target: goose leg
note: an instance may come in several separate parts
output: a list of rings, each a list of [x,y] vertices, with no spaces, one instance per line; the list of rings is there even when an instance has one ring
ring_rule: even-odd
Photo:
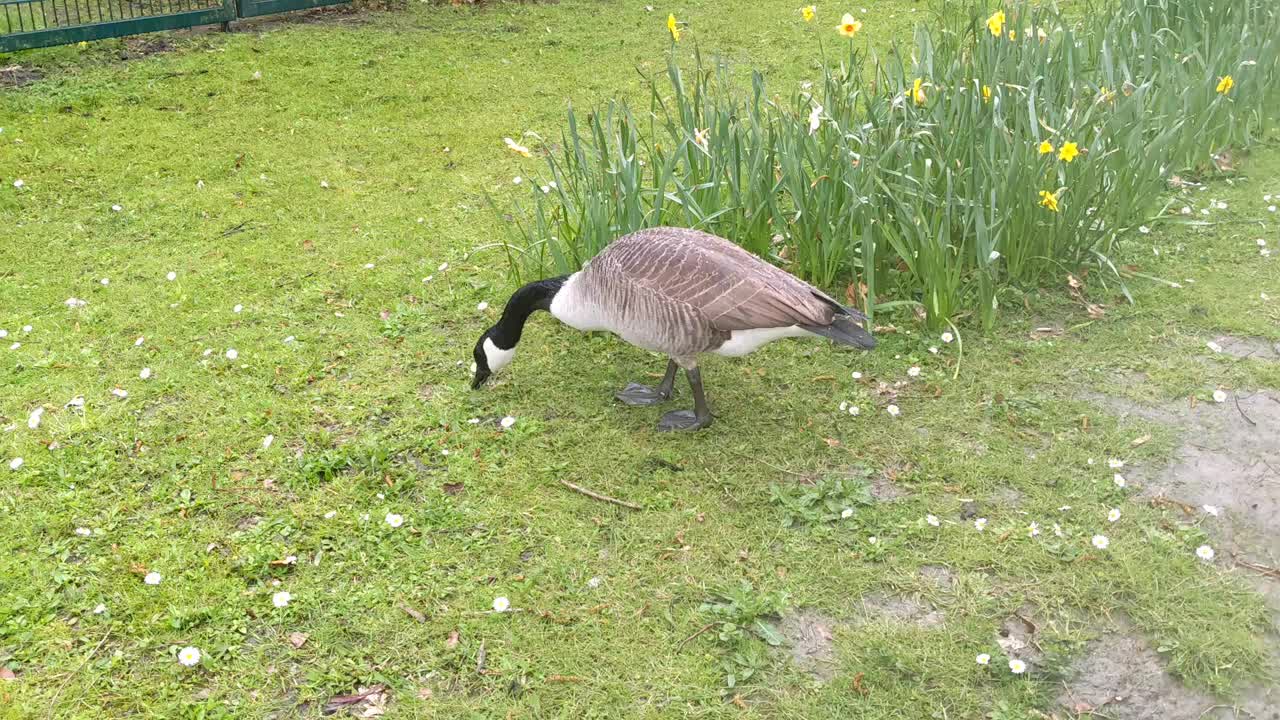
[[[658,431],[685,431],[701,429],[707,427],[712,424],[713,418],[706,401],[699,368],[686,369],[686,375],[693,393],[695,406],[693,410],[681,410],[669,412],[663,415],[658,424]]]
[[[664,377],[658,387],[654,388],[636,383],[630,383],[622,390],[615,393],[615,397],[626,405],[633,406],[645,406],[658,404],[670,399],[673,393],[673,388],[677,367],[675,361],[669,361]]]

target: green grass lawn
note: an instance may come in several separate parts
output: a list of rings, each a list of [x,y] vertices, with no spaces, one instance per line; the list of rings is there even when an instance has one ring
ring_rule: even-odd
[[[1125,263],[1167,281],[1132,284],[1133,306],[1094,272],[1086,292],[1106,313],[1094,319],[1060,287],[1026,293],[993,333],[967,327],[949,344],[900,315],[872,354],[850,354],[820,343],[780,342],[743,361],[709,360],[703,372],[718,422],[702,434],[657,434],[657,410],[620,407],[611,391],[662,372],[664,361],[605,336],[582,336],[538,316],[502,382],[479,393],[468,388],[471,347],[510,293],[502,252],[489,246],[509,236],[487,198],[508,203],[541,165],[508,152],[502,137],[558,138],[567,101],[582,109],[614,94],[642,96],[640,73],[663,69],[668,11],[690,24],[683,42],[765,71],[779,90],[815,74],[812,34],[835,26],[834,5],[806,28],[793,2],[697,0],[670,7],[568,0],[460,9],[422,5],[397,13],[186,39],[178,50],[120,64],[114,42],[11,56],[3,62],[46,65],[47,79],[0,95],[0,399],[0,660],[17,677],[0,683],[0,712],[13,717],[317,717],[331,697],[384,683],[387,717],[715,717],[1022,718],[1053,710],[1066,669],[1107,622],[1124,617],[1186,685],[1229,698],[1268,677],[1270,612],[1222,547],[1215,565],[1193,555],[1214,531],[1113,482],[1109,459],[1158,470],[1179,440],[1167,425],[1118,421],[1098,396],[1155,404],[1280,385],[1280,362],[1210,360],[1204,342],[1222,333],[1280,340],[1280,257],[1262,257],[1256,239],[1280,247],[1280,145],[1273,137],[1204,190],[1186,188],[1127,245]],[[804,609],[836,621],[830,681],[814,680],[750,630],[755,616]],[[996,631],[1019,608],[1034,608],[1040,657],[1022,677],[1009,673]],[[922,3],[868,3],[864,32],[883,48],[927,13]],[[927,623],[864,608],[863,597],[902,598],[941,614]],[[560,479],[642,506],[637,512],[571,492]],[[745,639],[723,625],[684,640],[724,616],[745,621]],[[177,662],[186,645],[204,653],[196,668]],[[945,567],[951,582],[941,587],[920,569]],[[495,597],[508,597],[514,612],[492,613]]]

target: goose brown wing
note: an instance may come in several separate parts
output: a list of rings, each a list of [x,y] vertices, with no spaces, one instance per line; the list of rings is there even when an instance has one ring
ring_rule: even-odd
[[[726,240],[703,232],[677,228],[655,228],[634,233],[614,241],[594,262],[611,278],[620,278],[652,294],[695,310],[714,329],[723,332],[763,328],[830,325],[835,311],[834,303],[806,283],[764,261]]]

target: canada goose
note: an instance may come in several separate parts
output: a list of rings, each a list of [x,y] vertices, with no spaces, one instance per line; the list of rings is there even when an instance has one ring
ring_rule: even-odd
[[[786,337],[819,336],[864,349],[874,348],[875,340],[859,323],[867,319],[860,311],[845,307],[815,288],[720,237],[690,229],[661,227],[635,232],[619,238],[572,275],[533,282],[520,288],[509,300],[498,323],[486,330],[475,345],[473,389],[480,388],[493,373],[510,363],[528,317],[536,310],[547,310],[560,321],[581,331],[608,330],[633,345],[670,356],[665,375],[656,389],[633,382],[614,395],[626,405],[655,405],[671,398],[677,367],[684,368],[694,399],[694,409],[667,412],[658,423],[658,430],[693,430],[710,426],[713,418],[706,401],[696,358],[707,351],[730,357],[741,357],[769,342]]]

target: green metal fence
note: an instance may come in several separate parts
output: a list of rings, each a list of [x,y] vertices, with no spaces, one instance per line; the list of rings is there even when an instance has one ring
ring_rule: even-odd
[[[234,19],[342,3],[350,0],[0,0],[0,52],[10,52],[24,49],[226,22]]]

